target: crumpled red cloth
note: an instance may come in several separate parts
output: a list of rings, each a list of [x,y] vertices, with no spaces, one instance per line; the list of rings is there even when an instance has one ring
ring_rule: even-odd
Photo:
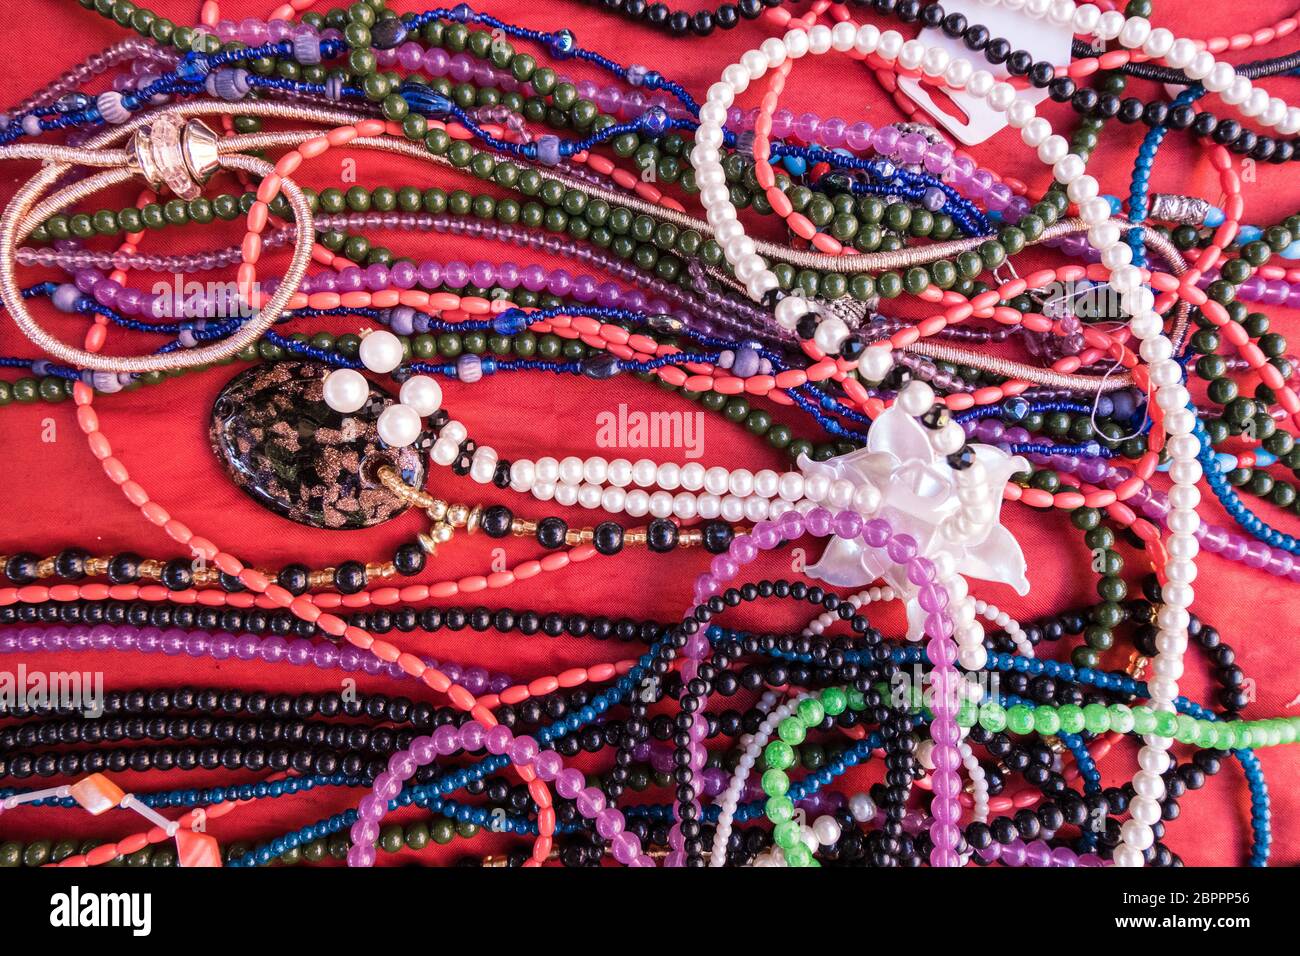
[[[299,560],[318,567],[348,559],[383,560],[421,528],[421,517],[410,514],[367,532],[313,531],[269,514],[233,486],[209,449],[207,431],[213,397],[241,366],[226,366],[96,401],[102,427],[133,476],[178,518],[249,563],[268,568]],[[0,429],[7,479],[0,520],[0,554],[28,549],[44,556],[73,545],[104,555],[127,550],[167,560],[182,553],[115,490],[87,449],[70,402],[0,408]],[[447,408],[505,457],[575,454],[685,461],[685,450],[600,448],[601,413],[635,410],[699,411],[680,397],[626,377],[599,383],[580,378],[501,375],[471,385],[444,383]],[[1244,713],[1248,719],[1295,713],[1300,703],[1300,667],[1294,654],[1300,590],[1263,573],[1207,555],[1201,559],[1193,611],[1214,624],[1233,647],[1257,698]],[[708,565],[702,549],[662,558],[631,549],[499,591],[474,595],[462,603],[671,620],[687,605],[693,578]],[[638,62],[661,71],[700,98],[725,65],[769,35],[762,20],[702,39],[676,40],[574,0],[535,5],[483,0],[476,8],[533,29],[571,28],[581,44],[623,63]],[[71,2],[8,9],[0,59],[0,99],[14,104],[77,62],[129,33]],[[28,669],[101,669],[108,687],[217,686],[290,692],[339,690],[346,674],[302,668],[160,656],[85,654],[26,659]],[[1089,554],[1066,516],[1008,505],[1003,514],[1027,555],[1032,592],[1021,600],[1007,587],[977,583],[973,591],[1027,621],[1095,601]],[[637,655],[636,645],[475,632],[389,635],[406,649],[530,679],[582,664]],[[1181,800],[1182,814],[1167,825],[1167,843],[1190,865],[1240,865],[1248,857],[1250,806],[1240,767],[1226,759],[1222,773]],[[829,54],[796,63],[781,106],[881,125],[901,118],[896,108],[864,67]],[[300,181],[315,188],[382,185],[482,189],[471,177],[363,151],[331,151],[299,172]],[[260,802],[214,821],[211,830],[222,843],[269,839],[353,805],[363,793],[333,789]],[[1263,27],[1293,12],[1285,3],[1239,4],[1157,0],[1153,21],[1191,38]],[[21,809],[0,815],[0,839],[123,838],[146,827],[124,811],[93,818],[79,811]],[[1260,751],[1272,798],[1275,865],[1300,863],[1300,747]],[[396,232],[372,238],[419,259],[529,263],[533,252],[473,240]],[[764,442],[711,413],[704,413],[702,462],[732,467],[781,468],[787,463]],[[1171,133],[1161,152],[1151,188],[1219,197],[1208,157],[1185,134]],[[537,555],[529,540],[492,541],[481,535],[456,537],[424,574],[428,580],[487,572],[500,546],[510,565]],[[1242,170],[1249,222],[1267,226],[1297,210],[1293,171],[1263,166]],[[1146,128],[1111,123],[1091,167],[1106,192],[1127,197],[1133,158]],[[1049,175],[1011,132],[970,150],[982,164],[1042,189]],[[239,225],[149,233],[141,251],[158,254],[216,248],[240,240]],[[438,471],[430,488],[454,500],[508,503],[524,516],[554,513],[554,508]],[[734,611],[723,622],[758,630],[798,629],[809,617],[808,608],[775,601]],[[250,773],[115,774],[122,787],[144,791],[250,781]],[[482,834],[450,846],[380,859],[448,863],[458,855],[496,853],[519,840]],[[757,576],[792,576],[820,553],[820,544],[807,540],[748,569]],[[1188,654],[1183,693],[1206,704],[1212,692],[1205,657],[1193,647]],[[1107,786],[1124,784],[1135,770],[1133,745],[1125,742],[1100,763]],[[111,329],[107,351],[144,352],[162,343],[154,337]],[[80,345],[84,326],[41,305],[37,314],[68,341]],[[0,317],[0,354],[35,357],[34,347]],[[181,24],[196,21],[198,3],[156,0],[151,8]],[[0,192],[6,200],[35,164],[5,163]],[[270,3],[226,0],[225,17],[266,16]],[[1233,62],[1287,53],[1296,41],[1284,40],[1259,50],[1228,55]],[[896,607],[870,613],[886,633],[901,634],[902,612]],[[1047,103],[1042,112],[1067,134],[1077,118],[1069,108]],[[361,691],[418,694],[418,690],[362,675]],[[606,85],[614,80],[571,60],[559,71]],[[880,773],[877,760],[851,772],[849,786],[865,788]],[[1300,83],[1280,78],[1265,85],[1291,102],[1300,101]],[[120,191],[85,208],[119,208],[134,201],[136,191]],[[1132,652],[1126,631],[1105,663],[1122,669]],[[1292,312],[1266,308],[1281,332],[1300,334]],[[1296,532],[1296,518],[1250,502],[1281,529]],[[1231,523],[1207,491],[1200,513],[1212,523]],[[1121,544],[1132,582],[1147,568],[1142,556]],[[779,409],[775,418],[814,438],[809,422]],[[1143,98],[1165,95],[1159,87],[1134,80],[1129,89]],[[173,277],[150,273],[131,277],[141,289]],[[264,275],[288,262],[282,250],[264,259]],[[22,285],[57,276],[54,272],[24,269]],[[356,330],[357,322],[334,320],[320,326],[333,331]],[[1230,109],[1211,95],[1203,106],[1226,116]],[[41,786],[45,781],[7,779],[2,785]],[[591,518],[570,509],[565,517],[580,525]],[[740,105],[757,105],[752,90]],[[424,7],[402,0],[402,11]],[[0,667],[17,668],[12,655]]]

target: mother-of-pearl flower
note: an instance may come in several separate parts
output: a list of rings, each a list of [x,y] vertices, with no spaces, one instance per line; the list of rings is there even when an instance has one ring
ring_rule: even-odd
[[[958,473],[933,449],[925,427],[894,405],[881,414],[870,427],[866,448],[820,463],[801,456],[798,463],[805,475],[847,480],[855,486],[870,484],[882,495],[876,514],[886,518],[897,532],[913,536],[921,554],[931,558],[947,553],[956,572],[970,578],[1008,584],[1023,596],[1029,591],[1025,559],[1016,538],[1000,524],[1003,486],[1011,475],[1031,469],[1026,460],[985,444],[969,444],[985,472],[981,501],[992,514],[991,522],[980,524],[971,533],[962,533],[956,520],[964,506],[958,495]],[[805,570],[809,576],[839,587],[863,587],[883,577],[906,602],[910,640],[921,640],[925,611],[917,603],[917,587],[908,581],[902,567],[858,541],[832,537],[818,562]]]

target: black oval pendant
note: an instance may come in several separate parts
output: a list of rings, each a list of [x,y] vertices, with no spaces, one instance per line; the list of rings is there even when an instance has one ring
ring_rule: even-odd
[[[387,463],[398,469],[406,483],[422,488],[425,475],[424,454],[431,440],[426,434],[413,446],[398,449],[386,446],[377,434],[377,414],[394,399],[372,382],[369,402],[359,411],[346,416],[333,410],[323,401],[323,381],[329,367],[311,362],[282,362],[250,368],[229,381],[214,403],[210,432],[211,445],[237,485],[262,506],[280,516],[311,527],[340,530],[373,527],[402,513],[409,506],[375,480],[376,467]]]

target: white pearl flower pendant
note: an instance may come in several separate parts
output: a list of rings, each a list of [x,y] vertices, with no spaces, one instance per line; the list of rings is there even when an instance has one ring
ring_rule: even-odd
[[[989,445],[970,443],[983,478],[974,484],[934,449],[927,429],[895,404],[881,414],[869,428],[867,447],[822,463],[801,456],[798,463],[805,475],[847,480],[857,487],[868,483],[880,491],[880,506],[870,517],[885,517],[895,532],[913,536],[922,555],[934,559],[946,553],[955,572],[970,578],[1008,584],[1021,596],[1029,592],[1025,559],[1017,539],[999,523],[1003,485],[1012,474],[1030,469],[1028,461]],[[832,537],[818,562],[805,570],[810,577],[838,587],[864,587],[883,577],[907,604],[910,640],[921,640],[925,612],[916,601],[917,587],[908,581],[903,567],[860,541]],[[991,515],[991,520],[970,520],[970,514]]]

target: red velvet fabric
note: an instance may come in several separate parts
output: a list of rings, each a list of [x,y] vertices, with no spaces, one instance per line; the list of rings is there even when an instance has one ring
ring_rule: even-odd
[[[309,531],[263,511],[228,481],[207,444],[210,403],[237,368],[224,367],[96,401],[102,428],[134,478],[183,522],[248,562],[271,568],[296,560],[320,567],[346,559],[382,560],[420,527],[414,514],[367,532]],[[88,451],[70,404],[7,406],[0,413],[7,486],[0,509],[0,554],[29,549],[43,555],[77,544],[99,555],[127,550],[166,560],[182,553],[114,489]],[[607,383],[504,374],[473,385],[446,384],[446,406],[504,457],[579,454],[685,460],[681,451],[598,448],[599,416],[620,406],[688,412],[698,408],[660,389],[624,378]],[[1201,560],[1194,609],[1219,628],[1257,690],[1247,718],[1295,713],[1300,671],[1293,652],[1300,592],[1270,576],[1208,555]],[[631,550],[456,603],[672,619],[688,603],[692,579],[708,564],[702,550],[657,557]],[[700,97],[722,67],[768,35],[765,24],[746,22],[733,31],[677,41],[573,0],[529,4],[484,0],[477,7],[529,28],[571,27],[582,45],[618,60],[656,67]],[[128,35],[120,28],[66,0],[8,4],[0,69],[0,99],[15,103],[81,59]],[[28,658],[28,669],[103,669],[108,688],[217,685],[283,691],[340,689],[340,674],[312,669],[160,656],[84,655]],[[1089,555],[1066,517],[1009,505],[1003,514],[1028,556],[1032,591],[1022,600],[1003,586],[976,584],[974,591],[1027,620],[1093,600]],[[586,640],[441,632],[393,636],[402,647],[531,679],[573,666],[634,655],[632,648]],[[1185,796],[1180,817],[1168,825],[1168,843],[1191,865],[1239,865],[1249,852],[1249,801],[1241,770],[1232,760],[1203,790]],[[782,105],[882,125],[900,116],[871,74],[843,58],[828,56],[799,61],[789,80]],[[353,805],[361,793],[326,790],[239,809],[211,825],[219,841],[266,839]],[[480,188],[466,177],[369,153],[332,151],[303,168],[300,181],[319,188],[341,184],[352,158],[356,183]],[[1181,35],[1200,37],[1267,26],[1293,11],[1278,0],[1253,4],[1157,0],[1154,20]],[[77,836],[120,839],[143,828],[135,817],[118,811],[93,819],[77,811],[20,809],[0,818],[0,839]],[[1275,864],[1300,863],[1300,748],[1262,751],[1273,803]],[[704,415],[703,461],[708,465],[778,467],[785,463],[764,442],[713,414]],[[1174,133],[1161,153],[1152,188],[1220,196],[1206,153]],[[530,261],[530,254],[492,244],[402,233],[375,237],[401,254],[447,260]],[[1245,177],[1248,220],[1267,225],[1296,210],[1293,168],[1262,167]],[[1131,165],[1144,129],[1112,124],[1092,166],[1107,193],[1127,195]],[[487,572],[494,543],[479,535],[457,537],[423,576],[429,580]],[[1042,187],[1047,173],[1008,132],[972,151],[983,164]],[[230,226],[150,234],[142,251],[160,253],[212,248],[238,240]],[[438,471],[430,488],[451,499],[509,503],[528,515],[552,510]],[[249,773],[117,774],[123,788],[195,787],[251,778]],[[756,629],[798,628],[805,609],[771,602],[731,613],[728,622]],[[804,541],[799,550],[769,556],[751,569],[753,577],[789,575],[820,548]],[[486,854],[505,845],[497,836],[404,857],[446,863],[456,853]],[[1125,743],[1100,764],[1108,786],[1128,780],[1135,768],[1133,747]],[[1183,692],[1203,702],[1209,689],[1205,659],[1190,650]],[[34,349],[7,320],[0,323],[0,354],[31,356]],[[82,326],[41,305],[37,314],[69,342],[81,343]],[[153,338],[112,330],[107,350],[141,352],[157,346]],[[195,22],[197,3],[156,0],[152,8],[180,23]],[[226,0],[222,14],[237,19],[269,12],[270,3]],[[5,199],[35,166],[8,162],[0,188]],[[509,539],[503,544],[510,565],[536,556],[536,545]],[[901,616],[896,606],[871,615],[888,633],[900,632]],[[420,693],[362,675],[362,691]],[[1045,114],[1067,132],[1075,123],[1070,109],[1048,105]],[[1277,328],[1293,337],[1300,332],[1291,313],[1271,309]],[[850,784],[864,787],[879,774],[875,761],[850,775]],[[1296,102],[1300,83],[1270,80],[1269,89]],[[1259,513],[1294,533],[1297,521],[1265,505]],[[1132,649],[1125,635],[1106,664],[1123,668]],[[94,207],[122,208],[136,193],[99,196]],[[1200,513],[1211,522],[1228,521],[1209,493]],[[775,417],[811,437],[808,421],[778,410]],[[1143,558],[1122,546],[1134,581]],[[1286,39],[1259,52],[1272,57],[1295,46]],[[48,275],[28,268],[19,276],[25,286]],[[269,273],[288,261],[281,252],[264,260]],[[1130,87],[1146,99],[1161,92],[1148,83]],[[610,81],[567,63],[569,75]],[[357,328],[356,322],[336,321],[325,326],[337,332]],[[159,276],[132,277],[147,289]]]

